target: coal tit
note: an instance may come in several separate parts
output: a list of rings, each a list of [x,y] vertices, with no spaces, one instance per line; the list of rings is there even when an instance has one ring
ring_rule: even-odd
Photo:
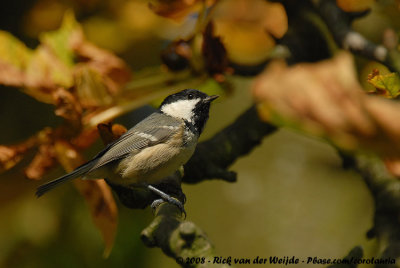
[[[69,173],[63,176],[38,187],[36,193],[38,197],[60,184],[76,178],[89,179],[106,178],[113,184],[125,186],[144,185],[153,192],[161,196],[162,200],[176,204],[184,211],[181,203],[153,186],[172,174],[188,161],[194,152],[199,136],[202,132],[209,116],[210,103],[219,96],[211,96],[194,89],[187,89],[169,96],[163,101],[158,110],[130,129],[117,140],[107,146],[91,160]]]

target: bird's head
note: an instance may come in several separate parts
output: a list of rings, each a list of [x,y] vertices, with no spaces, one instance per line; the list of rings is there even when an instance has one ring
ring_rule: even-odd
[[[199,135],[202,131],[209,116],[209,111],[211,102],[219,97],[215,95],[210,96],[200,91],[193,89],[187,89],[171,95],[164,99],[159,109],[163,113],[170,116],[184,120],[186,124],[193,126],[196,131],[197,131]]]

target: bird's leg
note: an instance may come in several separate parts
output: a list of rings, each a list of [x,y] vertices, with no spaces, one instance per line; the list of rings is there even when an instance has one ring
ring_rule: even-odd
[[[175,205],[180,209],[183,214],[184,212],[185,219],[186,217],[186,212],[182,203],[178,200],[174,198],[160,190],[151,185],[147,185],[147,187],[148,189],[161,197],[161,199],[155,199],[151,205],[151,207],[154,209],[164,201]]]

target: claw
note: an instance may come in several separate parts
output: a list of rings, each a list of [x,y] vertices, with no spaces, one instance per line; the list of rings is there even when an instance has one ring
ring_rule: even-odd
[[[165,202],[163,199],[157,199],[153,201],[151,205],[151,207],[154,211],[161,203]]]
[[[180,201],[176,199],[154,187],[150,185],[147,185],[147,188],[161,197],[163,199],[156,199],[151,205],[152,208],[154,209],[163,202],[167,202],[176,205],[184,215],[184,219],[186,219],[186,215],[187,215],[183,205]]]

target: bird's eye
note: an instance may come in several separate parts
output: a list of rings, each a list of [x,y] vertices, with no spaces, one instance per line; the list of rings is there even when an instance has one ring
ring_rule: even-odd
[[[192,94],[188,94],[188,99],[190,100],[194,98],[194,95]]]

